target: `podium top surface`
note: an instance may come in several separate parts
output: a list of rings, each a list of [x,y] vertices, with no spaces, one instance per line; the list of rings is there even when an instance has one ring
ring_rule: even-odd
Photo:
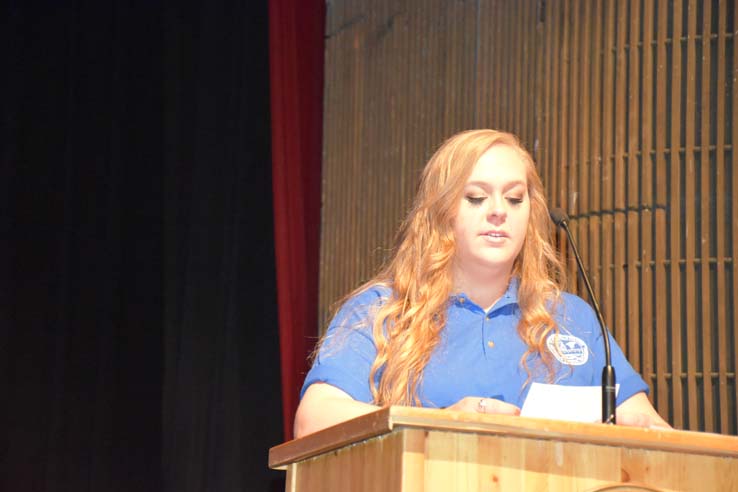
[[[373,437],[389,433],[398,428],[407,428],[500,435],[526,438],[597,444],[738,458],[738,437],[709,433],[675,430],[662,430],[592,423],[583,423],[499,415],[492,415],[412,407],[390,406],[298,439],[271,448],[269,452],[269,468],[283,468],[288,464],[306,459]]]

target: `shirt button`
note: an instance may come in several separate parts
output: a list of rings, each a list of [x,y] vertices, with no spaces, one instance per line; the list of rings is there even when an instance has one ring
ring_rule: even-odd
[[[465,301],[465,300],[462,296],[460,299],[459,297],[459,301],[462,305]]]
[[[490,341],[487,342],[488,347],[490,348],[494,348],[495,344],[494,342],[490,340]]]

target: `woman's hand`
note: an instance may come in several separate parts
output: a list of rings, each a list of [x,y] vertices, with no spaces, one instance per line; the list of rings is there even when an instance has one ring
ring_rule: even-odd
[[[671,429],[671,427],[655,410],[645,393],[641,392],[631,397],[617,407],[616,416],[616,423],[620,425],[659,429]]]
[[[470,397],[466,397],[445,409],[449,410],[493,414],[516,415],[520,415],[520,408],[512,404],[493,398]]]

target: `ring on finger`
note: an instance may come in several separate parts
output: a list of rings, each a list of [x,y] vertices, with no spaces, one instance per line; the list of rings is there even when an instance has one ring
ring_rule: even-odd
[[[480,413],[486,413],[487,403],[486,399],[483,398],[478,401],[477,407],[477,411]]]

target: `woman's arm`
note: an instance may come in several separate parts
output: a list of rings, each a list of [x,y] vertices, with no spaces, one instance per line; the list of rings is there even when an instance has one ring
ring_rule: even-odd
[[[651,428],[672,428],[657,412],[644,392],[639,392],[627,399],[617,407],[616,420],[618,425],[624,425]]]
[[[313,383],[305,392],[297,410],[294,427],[294,436],[299,438],[345,421],[375,411],[381,407],[354,400],[351,396],[337,387],[324,383]],[[520,409],[514,405],[490,398],[467,397],[447,408],[448,410],[515,415],[519,415]]]
[[[380,407],[355,400],[348,394],[337,387],[324,383],[314,383],[307,388],[297,409],[294,425],[294,434],[296,439],[337,424],[379,409]]]

